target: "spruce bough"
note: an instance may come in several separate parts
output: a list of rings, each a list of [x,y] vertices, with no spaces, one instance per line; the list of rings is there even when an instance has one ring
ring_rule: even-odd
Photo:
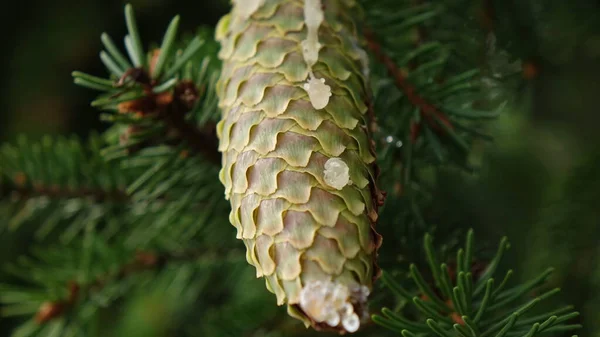
[[[25,284],[0,284],[0,315],[28,317],[15,331],[14,336],[99,336],[98,324],[104,314],[136,296],[136,288],[144,299],[150,291],[167,295],[159,302],[161,310],[173,306],[171,315],[198,329],[195,335],[290,334],[299,326],[274,314],[275,305],[262,286],[250,289],[251,278],[244,278],[248,260],[292,315],[315,328],[345,333],[367,328],[368,312],[382,312],[371,319],[388,330],[375,333],[409,336],[473,337],[555,335],[581,327],[570,322],[579,314],[570,307],[541,309],[538,303],[557,293],[558,289],[530,294],[547,280],[550,270],[526,283],[511,285],[512,269],[501,280],[492,277],[508,244],[503,240],[494,259],[474,259],[473,234],[469,232],[465,249],[457,251],[456,259],[438,256],[429,235],[421,245],[420,236],[434,228],[423,210],[430,200],[427,183],[440,165],[464,166],[474,138],[486,136],[475,129],[482,121],[495,117],[497,112],[486,111],[481,75],[473,60],[460,57],[478,54],[473,49],[461,49],[445,40],[453,21],[444,19],[452,8],[464,8],[464,1],[425,2],[374,0],[236,0],[232,11],[217,27],[222,66],[215,63],[217,46],[211,38],[194,37],[183,45],[176,41],[179,16],[170,23],[158,50],[144,50],[131,5],[126,6],[125,54],[106,33],[100,38],[106,49],[99,55],[110,74],[106,79],[74,71],[75,83],[103,93],[92,105],[103,110],[102,119],[114,125],[105,133],[85,143],[75,138],[45,138],[38,142],[22,138],[15,144],[0,147],[0,206],[12,229],[34,225],[37,243],[31,254],[6,269]],[[386,233],[384,287],[372,287],[379,273],[375,260],[381,241],[373,226]],[[396,258],[412,248],[425,249],[426,262],[405,268]],[[247,249],[245,255],[226,224],[228,213]],[[375,156],[389,194],[383,209]],[[437,241],[452,242],[456,237],[436,231]],[[368,62],[365,44],[382,65]],[[224,200],[220,177],[232,207]]]

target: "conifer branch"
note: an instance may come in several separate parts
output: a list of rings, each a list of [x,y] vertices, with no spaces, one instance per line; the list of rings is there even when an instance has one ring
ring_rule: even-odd
[[[143,117],[149,117],[153,116],[164,122],[165,126],[164,134],[157,135],[161,137],[165,135],[174,135],[189,146],[192,152],[204,155],[206,159],[215,164],[220,165],[221,158],[218,148],[216,134],[214,130],[215,125],[206,125],[204,128],[200,129],[186,120],[186,115],[195,105],[201,94],[198,90],[193,82],[188,80],[183,80],[176,85],[172,93],[171,92],[156,94],[155,92],[156,84],[152,81],[141,83],[148,87],[144,90],[147,96],[136,100],[124,102],[119,104],[119,112],[124,113],[134,113]],[[137,78],[150,79],[149,75],[144,71],[140,71],[143,75]],[[126,138],[132,135],[137,131],[143,131],[134,128]],[[152,143],[151,139],[144,142],[145,144]],[[177,145],[171,139],[170,145]]]
[[[107,160],[128,156],[143,149],[163,144],[173,146],[184,144],[189,147],[189,152],[202,154],[207,161],[217,165],[221,163],[215,128],[216,124],[212,122],[217,113],[216,96],[214,90],[216,75],[211,67],[211,53],[202,51],[207,42],[200,36],[196,36],[178,50],[176,40],[179,23],[179,16],[174,17],[166,30],[161,47],[148,51],[143,49],[132,7],[128,4],[125,13],[129,34],[124,41],[130,60],[126,59],[107,34],[103,34],[101,39],[106,48],[99,56],[110,74],[109,78],[102,78],[79,72],[73,72],[74,83],[98,91],[104,92],[99,98],[92,102],[93,106],[113,113],[103,114],[102,119],[127,128],[121,129],[118,144],[104,149],[103,154]]]
[[[44,324],[65,314],[74,307],[79,300],[82,294],[95,293],[101,290],[111,282],[121,281],[135,274],[146,271],[153,270],[159,270],[172,263],[178,263],[194,261],[207,256],[207,252],[202,250],[188,250],[181,252],[176,252],[160,253],[140,251],[136,253],[130,262],[123,265],[115,271],[100,275],[87,284],[81,284],[74,281],[68,282],[68,294],[66,299],[42,303],[38,311],[35,316],[35,321],[39,324]],[[214,256],[220,256],[230,252],[217,252],[210,254],[210,258],[214,260]]]
[[[107,191],[102,189],[96,188],[79,187],[75,189],[63,186],[54,185],[50,186],[36,184],[31,186],[22,185],[13,187],[7,186],[5,187],[6,192],[2,194],[15,196],[20,199],[25,199],[39,197],[47,197],[53,199],[90,198],[97,202],[112,202],[121,203],[129,201],[129,197],[124,190],[111,190]]]
[[[191,108],[198,98],[198,93],[194,84],[189,81],[184,81],[175,87],[174,93],[175,99],[169,110],[167,110],[165,115],[161,116],[169,128],[177,131],[181,137],[190,147],[194,152],[203,154],[207,160],[218,165],[221,165],[221,156],[218,149],[215,127],[217,126],[213,124],[206,125],[203,129],[199,129],[187,122],[185,118],[185,113]]]
[[[393,78],[397,87],[404,93],[413,106],[418,107],[420,112],[430,126],[434,129],[440,130],[440,125],[437,125],[436,118],[447,127],[453,130],[453,126],[445,114],[419,94],[414,86],[409,83],[406,77],[395,63],[390,56],[387,55],[380,44],[376,41],[374,33],[370,30],[366,30],[365,35],[368,47],[382,64],[385,66],[388,72]],[[411,125],[411,140],[414,142],[419,131],[417,125]]]
[[[166,317],[157,330],[168,324],[169,334],[223,335],[304,334],[304,329],[265,309],[273,300],[251,286],[254,273],[241,277],[246,268],[244,253],[233,246],[231,228],[223,225],[231,209],[217,178],[221,163],[215,124],[219,118],[215,83],[220,71],[211,68],[217,54],[208,46],[214,34],[205,39],[199,34],[180,44],[175,40],[180,17],[173,18],[158,49],[145,50],[130,4],[125,8],[128,33],[125,37],[126,57],[105,33],[101,39],[106,49],[99,54],[110,75],[104,78],[73,72],[75,83],[103,93],[92,105],[103,110],[102,119],[115,125],[85,147],[78,139],[45,139],[40,142],[21,141],[0,148],[0,211],[9,213],[8,228],[36,229],[35,236],[43,246],[27,246],[28,253],[5,267],[10,284],[0,284],[0,317],[29,317],[13,335],[46,337],[112,334],[110,329],[97,329],[104,322],[125,319],[114,326],[126,326],[130,316],[141,324],[148,324],[136,314],[137,306],[107,314],[102,308],[120,309],[124,301],[141,306],[151,320]],[[551,268],[528,282],[513,284],[513,271],[502,272],[500,261],[510,244],[503,238],[494,258],[477,257],[472,230],[467,233],[465,246],[450,258],[447,247],[426,234],[423,241],[413,239],[424,231],[434,231],[453,247],[457,221],[453,211],[448,216],[436,214],[439,182],[446,178],[445,164],[454,163],[469,169],[474,140],[487,138],[479,129],[483,122],[497,117],[496,102],[487,95],[488,79],[501,80],[502,72],[486,72],[487,64],[480,68],[478,60],[489,42],[464,19],[465,9],[473,4],[460,1],[392,1],[352,0],[346,3],[363,3],[369,29],[364,33],[368,47],[378,61],[371,70],[373,95],[368,95],[368,127],[377,139],[383,140],[371,178],[376,181],[381,167],[381,186],[393,187],[387,206],[378,213],[378,221],[392,245],[382,247],[380,264],[386,268],[381,280],[389,290],[379,311],[367,325],[375,324],[406,337],[505,337],[554,335],[581,328],[574,319],[580,314],[571,307],[553,308],[544,301],[559,292],[546,284]],[[502,7],[489,0],[482,0],[482,8],[474,8],[484,31],[500,37]],[[538,77],[542,66],[534,49],[526,53],[521,71],[525,80]],[[280,256],[272,256],[272,244],[267,252],[280,273]],[[386,195],[372,187],[380,207]],[[424,250],[423,259],[412,257],[413,249]],[[143,302],[155,293],[160,295],[154,303]],[[253,43],[234,41],[238,46],[257,47]],[[310,249],[321,258],[329,258],[325,252]],[[278,20],[263,20],[266,25],[280,25]],[[260,58],[274,56],[269,49]],[[414,261],[407,270],[399,266]],[[314,260],[324,268],[327,261]],[[514,11],[514,0],[506,4]],[[515,23],[515,32],[524,27]],[[396,240],[401,254],[393,247]],[[451,233],[442,233],[452,225]]]
[[[16,201],[40,197],[46,197],[53,200],[70,199],[85,199],[100,203],[124,203],[130,200],[125,188],[131,176],[127,170],[116,170],[105,165],[102,161],[100,151],[103,141],[93,134],[85,144],[76,138],[46,137],[39,141],[32,141],[23,136],[14,144],[4,144],[0,148],[0,199],[9,199]]]
[[[425,235],[423,245],[432,280],[427,281],[423,275],[415,265],[411,264],[409,273],[413,284],[407,284],[403,279],[397,280],[385,271],[381,280],[398,298],[405,301],[406,306],[397,306],[400,310],[382,308],[381,313],[371,316],[374,322],[404,336],[432,333],[441,337],[468,336],[478,337],[511,335],[518,336],[532,336],[555,329],[567,331],[580,329],[582,325],[566,323],[580,314],[570,309],[558,311],[544,308],[545,313],[533,317],[529,311],[540,302],[560,292],[558,288],[538,292],[532,300],[528,295],[545,283],[552,269],[547,270],[534,280],[505,289],[506,281],[512,273],[512,269],[508,271],[502,282],[498,282],[495,274],[503,254],[510,246],[506,238],[502,240],[495,257],[484,267],[474,256],[474,235],[471,229],[467,234],[465,246],[457,251],[455,264],[443,263],[434,248],[432,238],[429,234]],[[421,319],[406,314],[408,308],[413,304]]]

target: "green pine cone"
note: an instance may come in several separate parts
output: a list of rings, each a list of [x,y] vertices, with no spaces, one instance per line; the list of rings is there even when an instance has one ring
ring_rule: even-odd
[[[241,0],[237,0],[232,12],[222,19],[217,29],[217,38],[221,43],[220,58],[224,61],[220,80],[217,86],[223,117],[217,128],[224,160],[220,177],[232,206],[230,221],[237,229],[237,235],[246,245],[248,262],[257,268],[257,277],[264,276],[269,290],[276,294],[279,306],[287,303],[291,315],[318,329],[333,329],[343,333],[357,331],[361,320],[368,318],[366,299],[379,272],[375,259],[381,240],[374,228],[382,195],[375,185],[377,172],[373,147],[367,127],[369,91],[367,83],[368,67],[366,53],[360,48],[355,19],[361,13],[353,0]]]

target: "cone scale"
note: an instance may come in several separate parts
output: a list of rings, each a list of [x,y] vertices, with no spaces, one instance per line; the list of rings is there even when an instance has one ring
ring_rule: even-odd
[[[221,44],[219,56],[224,62],[217,89],[222,116],[218,129],[223,166],[219,176],[231,205],[230,221],[237,228],[237,237],[246,244],[248,262],[256,267],[257,277],[264,277],[268,289],[276,295],[278,305],[287,304],[289,314],[320,330],[335,330],[341,333],[356,331],[368,317],[366,301],[379,272],[375,259],[381,239],[374,229],[382,195],[375,185],[377,172],[373,147],[367,126],[370,94],[367,83],[368,67],[366,53],[361,49],[355,20],[361,12],[353,0],[236,0],[231,13],[221,19],[217,29],[217,38]]]

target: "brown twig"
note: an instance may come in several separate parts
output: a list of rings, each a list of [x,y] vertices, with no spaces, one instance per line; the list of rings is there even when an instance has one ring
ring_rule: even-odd
[[[81,292],[97,291],[103,288],[109,279],[119,280],[124,278],[133,273],[154,268],[159,265],[159,261],[163,264],[165,259],[151,253],[140,252],[135,255],[133,261],[122,266],[117,272],[100,276],[89,284],[85,285],[80,285],[73,281],[68,283],[69,293],[67,299],[42,303],[35,317],[36,323],[41,324],[46,323],[61,316],[71,309],[77,301]]]
[[[221,160],[217,142],[215,127],[214,125],[203,129],[198,128],[186,120],[186,113],[191,109],[198,98],[198,93],[193,83],[189,81],[182,81],[177,85],[172,93],[154,94],[151,90],[147,91],[147,96],[140,99],[119,104],[119,111],[122,113],[129,113],[136,114],[142,117],[156,118],[164,122],[166,127],[165,133],[161,136],[174,136],[181,142],[185,142],[189,147],[192,152],[204,155],[207,159],[216,164],[220,164]],[[126,142],[129,137],[142,130],[137,127],[123,137],[122,141]],[[137,145],[141,147],[150,145],[152,140]],[[140,148],[133,147],[129,151],[134,152]],[[173,141],[168,144],[174,145]]]
[[[176,262],[194,261],[205,255],[207,251],[193,250],[180,252],[159,254],[152,252],[137,252],[132,259],[132,261],[121,266],[117,271],[101,275],[88,284],[79,284],[73,281],[68,283],[68,294],[67,299],[54,301],[43,302],[35,316],[35,319],[38,324],[44,324],[63,315],[73,308],[76,303],[80,298],[81,294],[100,291],[111,281],[118,281],[140,272],[151,270],[157,270],[162,268],[169,263]]]
[[[437,131],[441,131],[440,127],[435,119],[436,118],[449,127],[453,127],[446,115],[442,112],[434,105],[425,100],[416,90],[414,86],[407,81],[406,76],[390,57],[385,53],[381,45],[376,41],[374,33],[370,30],[366,30],[365,35],[368,47],[386,68],[395,81],[396,86],[404,93],[411,104],[419,108],[420,113],[431,127]],[[419,125],[411,125],[411,139],[414,141],[419,132]]]
[[[79,294],[80,288],[76,283],[70,282],[68,286],[69,292],[68,298],[64,300],[52,302],[46,302],[42,303],[35,316],[35,320],[38,324],[42,324],[59,317],[63,315],[77,300]]]
[[[86,198],[90,198],[98,202],[104,202],[108,201],[119,202],[125,202],[130,200],[125,191],[116,189],[112,190],[105,190],[98,188],[90,188],[82,187],[75,189],[57,185],[48,186],[37,183],[28,184],[28,179],[26,173],[20,172],[13,177],[13,186],[5,185],[6,193],[15,195],[20,198],[25,198],[45,196],[55,199]]]
[[[187,144],[192,152],[203,154],[208,160],[218,165],[221,165],[221,156],[219,152],[216,134],[216,125],[212,124],[200,129],[186,119],[186,115],[194,106],[201,95],[193,82],[185,80],[179,82],[174,89],[173,93],[167,92],[156,95],[152,90],[158,83],[150,76],[160,53],[159,50],[155,50],[148,71],[138,68],[127,71],[117,84],[124,84],[128,78],[144,86],[146,96],[137,100],[119,103],[119,112],[124,113],[132,113],[141,116],[156,116],[165,123],[167,129],[165,135],[173,135]],[[146,142],[133,147],[129,151],[134,152],[153,142]],[[122,141],[126,142],[129,136],[139,130],[134,130],[124,136]],[[174,145],[170,141],[168,145]]]
[[[479,19],[481,27],[487,31],[488,33],[493,31],[495,27],[496,23],[496,15],[494,6],[491,0],[484,0],[481,6],[479,13]]]
[[[209,125],[211,126],[200,130],[185,120],[185,113],[191,109],[198,98],[198,92],[193,82],[189,81],[183,81],[176,86],[174,93],[174,102],[170,104],[162,117],[169,128],[175,130],[186,142],[194,152],[201,153],[209,160],[216,164],[220,165],[221,161],[221,156],[218,150],[218,146],[216,134],[216,125]]]

